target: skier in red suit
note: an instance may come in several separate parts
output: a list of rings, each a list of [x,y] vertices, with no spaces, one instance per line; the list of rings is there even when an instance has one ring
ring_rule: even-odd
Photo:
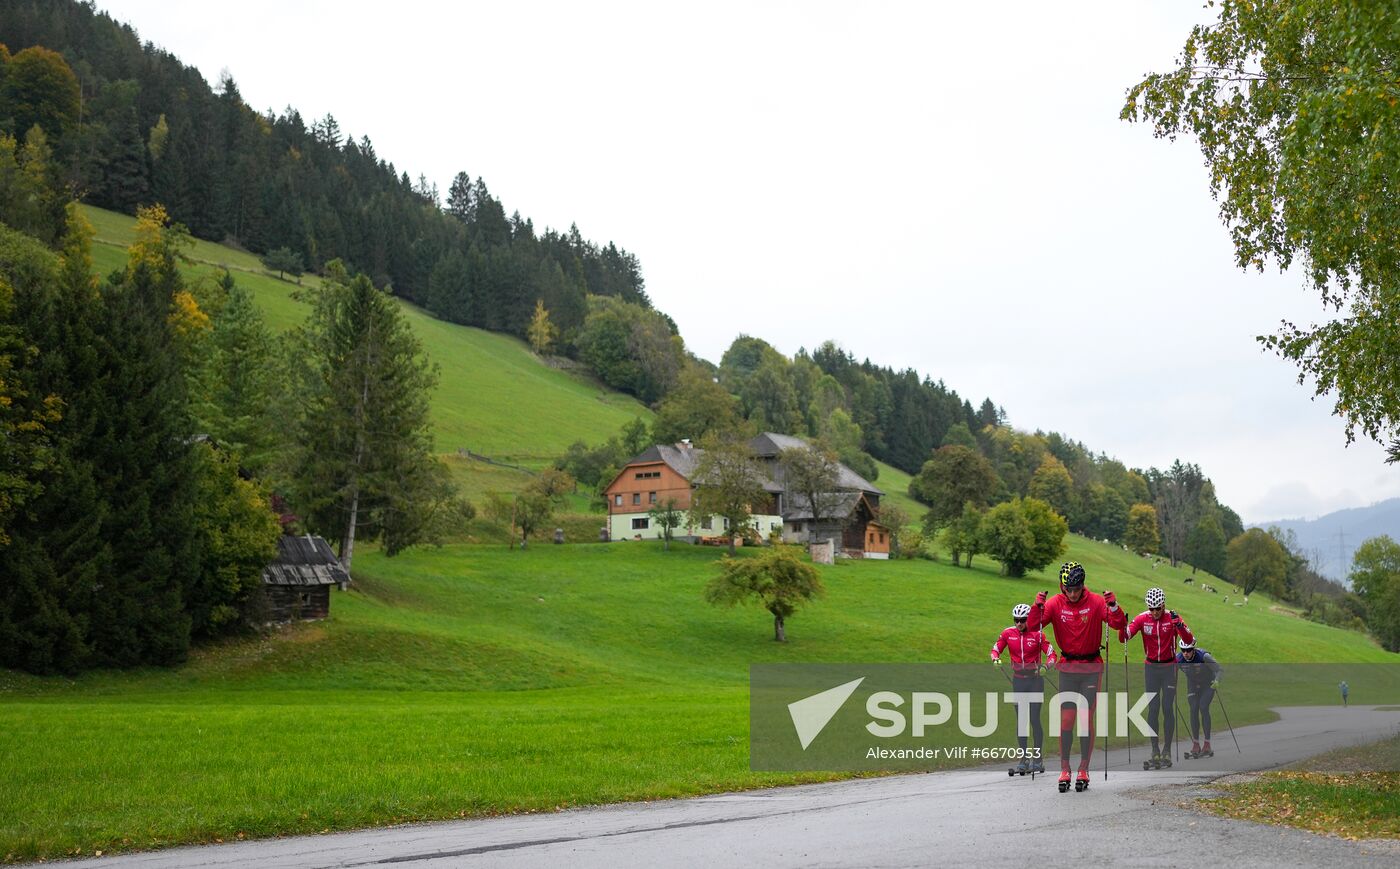
[[[1077,562],[1066,562],[1060,569],[1061,593],[1048,599],[1044,590],[1038,594],[1028,620],[1028,628],[1035,631],[1048,624],[1053,631],[1059,652],[1060,692],[1079,692],[1087,699],[1088,735],[1080,738],[1080,759],[1075,785],[1076,792],[1088,788],[1088,770],[1092,753],[1094,734],[1094,713],[1103,670],[1102,647],[1104,624],[1118,631],[1126,627],[1126,617],[1113,592],[1106,590],[1102,596],[1085,589],[1085,570]],[[1059,782],[1061,792],[1068,789],[1071,774],[1069,752],[1078,709],[1070,703],[1061,709],[1060,750],[1062,771]]]

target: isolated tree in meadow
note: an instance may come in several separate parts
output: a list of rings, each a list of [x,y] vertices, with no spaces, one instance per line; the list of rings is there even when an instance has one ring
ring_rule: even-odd
[[[1259,589],[1276,594],[1284,590],[1288,566],[1288,554],[1273,536],[1261,529],[1252,528],[1228,543],[1225,571],[1227,578],[1242,588],[1243,594],[1248,595]]]
[[[1124,533],[1123,542],[1131,551],[1140,555],[1157,552],[1160,548],[1160,539],[1158,531],[1158,523],[1155,508],[1149,504],[1135,504],[1129,509],[1127,523]]]
[[[292,337],[306,352],[302,381],[295,391],[303,410],[296,426],[291,471],[297,506],[311,528],[340,541],[340,562],[350,570],[356,538],[383,539],[391,554],[423,538],[429,529],[420,521],[452,497],[445,469],[433,453],[428,400],[438,376],[396,302],[362,275],[350,279],[338,262],[333,261],[306,326]]]
[[[542,300],[537,300],[527,333],[530,344],[535,353],[542,355],[548,352],[558,335],[558,330],[551,321],[549,313]]]
[[[508,543],[512,548],[518,531],[521,550],[527,549],[529,537],[541,528],[546,527],[562,504],[565,495],[576,487],[575,480],[566,472],[553,467],[544,471],[523,490],[513,495],[494,493],[488,495],[486,505],[486,516],[506,528]]]
[[[1350,579],[1352,588],[1360,598],[1365,608],[1365,620],[1368,628],[1386,650],[1394,652],[1400,651],[1400,545],[1388,536],[1383,535],[1363,542],[1354,555]]]
[[[1223,575],[1226,558],[1226,538],[1214,511],[1204,513],[1188,536],[1186,551],[1186,559],[1192,566],[1192,574],[1199,568],[1217,576]]]
[[[807,447],[798,447],[782,450],[779,457],[779,466],[782,472],[784,488],[790,498],[808,507],[813,515],[809,528],[809,541],[814,540],[815,526],[832,519],[846,495],[838,490],[840,475],[837,459],[823,443]],[[791,503],[787,507],[799,506]]]
[[[673,497],[669,497],[662,500],[648,512],[652,524],[661,530],[665,551],[669,551],[669,544],[673,538],[675,529],[683,525],[686,517],[685,512],[679,507],[677,499]]]
[[[703,450],[691,479],[693,487],[689,525],[702,528],[713,516],[726,520],[730,553],[735,552],[735,541],[750,525],[753,508],[767,503],[771,497],[764,487],[764,476],[747,441],[732,437],[712,437],[702,443]]]
[[[1064,552],[1063,538],[1068,531],[1067,521],[1048,504],[1035,498],[1014,499],[991,508],[981,520],[979,531],[979,543],[981,550],[1002,563],[1004,576],[1022,577],[1027,570],[1041,570]]]
[[[824,595],[825,591],[818,569],[803,561],[794,547],[778,545],[763,550],[753,557],[726,557],[720,563],[721,572],[708,583],[704,592],[706,600],[712,604],[729,607],[751,600],[756,600],[774,617],[774,640],[786,643],[785,623],[801,606]]]
[[[270,271],[278,272],[278,278],[283,280],[285,273],[297,278],[297,284],[301,283],[300,278],[304,271],[304,265],[300,254],[286,247],[279,247],[266,253],[261,259],[262,265]]]
[[[969,501],[980,507],[986,506],[997,485],[998,477],[990,462],[979,452],[964,446],[950,445],[940,447],[923,466],[920,472],[909,484],[910,495],[930,507],[924,526],[930,531],[935,530],[962,513],[964,505]]]
[[[1358,429],[1378,441],[1389,441],[1392,460],[1400,458],[1400,261],[1400,202],[1389,192],[1400,171],[1400,139],[1388,133],[1395,126],[1396,70],[1400,65],[1400,7],[1366,0],[1270,0],[1214,4],[1219,19],[1192,28],[1175,69],[1150,75],[1128,91],[1122,118],[1151,121],[1157,137],[1193,134],[1210,169],[1210,184],[1241,268],[1263,269],[1268,262],[1284,269],[1296,262],[1327,308],[1344,314],[1307,327],[1285,321],[1277,334],[1259,340],[1299,367],[1298,383],[1313,382],[1316,395],[1333,394],[1334,412],[1345,420],[1348,443]]]
[[[948,550],[953,566],[971,567],[973,557],[982,551],[981,523],[986,511],[971,502],[966,502],[962,513],[945,527],[941,537],[942,545]]]

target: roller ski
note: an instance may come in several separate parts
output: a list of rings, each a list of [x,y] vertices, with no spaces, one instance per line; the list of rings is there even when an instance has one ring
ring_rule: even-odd
[[[1089,779],[1088,770],[1079,770],[1074,784],[1074,788],[1076,793],[1087,791],[1089,787]]]
[[[1165,753],[1154,753],[1149,760],[1143,762],[1143,771],[1169,768],[1173,765],[1170,755]]]
[[[1014,777],[1014,776],[1030,774],[1033,770],[1027,760],[1022,759],[1017,765],[1008,769],[1008,776]]]
[[[1046,769],[1042,761],[1038,760],[1033,760],[1030,765],[1030,771],[1032,775],[1046,773]]]
[[[1206,741],[1203,746],[1193,742],[1192,749],[1184,754],[1187,759],[1197,759],[1207,757],[1213,757],[1214,753],[1210,746],[1210,742]]]
[[[1068,767],[1064,767],[1058,781],[1058,791],[1063,794],[1069,790],[1071,779],[1071,773]]]

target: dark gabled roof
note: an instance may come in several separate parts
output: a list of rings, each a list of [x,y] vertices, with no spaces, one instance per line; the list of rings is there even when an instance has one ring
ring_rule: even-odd
[[[683,447],[676,445],[654,445],[629,461],[624,467],[635,465],[660,462],[665,464],[689,481],[693,475],[700,456],[704,451],[693,447]]]
[[[350,581],[349,574],[339,562],[329,544],[322,538],[309,535],[301,536],[282,535],[277,542],[278,554],[276,559],[264,568],[262,574],[263,583],[271,585],[304,585],[313,586],[337,584]]]
[[[768,432],[764,432],[750,441],[750,448],[762,459],[777,459],[783,450],[800,448],[809,450],[812,446],[806,441],[798,437]],[[842,463],[838,463],[838,478],[837,485],[840,490],[860,491],[883,496],[884,492]],[[774,479],[780,483],[782,478],[781,465],[775,463],[771,472]]]

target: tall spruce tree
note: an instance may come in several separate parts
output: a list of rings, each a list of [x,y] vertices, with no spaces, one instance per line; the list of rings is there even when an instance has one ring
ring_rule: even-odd
[[[429,394],[437,380],[437,368],[429,363],[396,302],[362,275],[350,278],[339,263],[332,262],[308,325],[298,337],[308,355],[303,375],[304,410],[298,426],[292,474],[298,507],[313,530],[339,540],[341,562],[350,569],[356,539],[383,539],[391,554],[429,534],[431,517],[450,495],[442,466],[433,455],[429,419]]]
[[[30,503],[13,530],[11,544],[0,549],[0,599],[0,665],[42,673],[78,671],[90,661],[89,629],[93,591],[111,556],[100,530],[107,511],[98,496],[89,448],[98,416],[106,404],[99,375],[102,356],[94,326],[101,318],[88,249],[91,228],[75,206],[70,206],[62,256],[59,260],[35,241],[0,227],[0,270],[15,284],[21,327],[30,342],[45,349],[38,359],[36,388],[63,399],[63,417],[48,427],[53,439],[54,460],[41,479],[43,491]]]
[[[96,660],[107,665],[169,664],[183,660],[189,648],[191,621],[184,607],[185,593],[196,585],[199,575],[197,526],[195,521],[196,471],[185,375],[181,365],[177,299],[186,294],[177,265],[179,233],[166,231],[165,211],[156,207],[142,211],[127,270],[120,283],[103,289],[104,306],[98,334],[105,356],[101,378],[108,407],[93,414],[99,418],[87,449],[93,461],[98,496],[107,506],[100,533],[111,548],[111,563],[94,592],[91,632]]]

